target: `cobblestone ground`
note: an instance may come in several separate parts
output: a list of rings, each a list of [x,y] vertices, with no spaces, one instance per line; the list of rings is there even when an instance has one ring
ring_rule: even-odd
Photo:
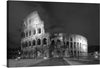
[[[18,60],[12,59],[8,59],[7,62],[7,66],[10,67],[26,67],[33,64],[36,64],[45,60],[46,59],[22,59]]]
[[[48,59],[46,60],[41,62],[34,65],[30,65],[30,67],[33,66],[58,66],[65,65],[69,65],[69,63],[68,63],[62,58],[50,58],[52,59]]]
[[[93,60],[89,59],[83,59],[69,58],[50,58],[48,59],[35,59],[37,60],[33,59],[23,59],[19,60],[9,59],[8,62],[8,67],[28,67],[41,66],[58,66],[67,65],[65,66],[70,65],[83,65],[96,64],[100,64],[100,60],[96,59],[98,60],[95,60],[91,59]]]
[[[98,59],[90,59],[92,58],[88,59],[84,59],[80,58],[81,59],[73,58],[65,58],[69,61],[71,61],[69,62],[73,65],[76,65],[72,63],[81,63],[77,65],[82,65],[80,64],[85,65],[96,64],[100,64],[100,60]]]

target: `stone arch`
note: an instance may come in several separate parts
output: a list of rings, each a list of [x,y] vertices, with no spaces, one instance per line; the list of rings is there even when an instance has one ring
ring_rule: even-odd
[[[31,29],[29,32],[29,36],[31,36]]]
[[[55,45],[55,40],[51,40],[51,45]]]
[[[62,43],[61,42],[58,38],[56,42],[58,43],[56,44],[58,44]]]
[[[45,44],[47,44],[47,39],[45,37],[43,40],[43,44],[47,45]]]
[[[76,48],[76,41],[75,41],[73,47],[74,45],[75,50]]]
[[[22,32],[21,35],[22,38],[25,38],[25,32]]]
[[[28,46],[28,42],[26,40],[25,45],[26,48]]]
[[[41,28],[38,28],[38,32],[40,35],[41,31]]]
[[[33,47],[34,45],[35,47],[36,42],[34,39],[32,42]]]
[[[37,45],[41,45],[41,40],[39,39],[37,39]]]
[[[31,46],[31,41],[29,41],[29,46]]]
[[[69,41],[66,41],[65,44],[65,48],[69,47]]]
[[[70,37],[70,41],[73,41],[73,39],[74,38]]]
[[[73,48],[73,42],[70,42],[70,47]]]
[[[36,30],[34,28],[33,33],[34,36],[36,34]]]
[[[66,45],[69,45],[69,41],[68,42],[67,40]]]
[[[26,31],[26,37],[28,37],[28,31]]]

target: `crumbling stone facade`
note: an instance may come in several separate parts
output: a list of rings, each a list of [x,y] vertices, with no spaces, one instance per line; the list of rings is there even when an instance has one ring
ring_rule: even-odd
[[[88,46],[87,39],[84,37],[80,35],[73,34],[71,35],[67,35],[64,33],[57,33],[49,34],[51,33],[46,33],[44,27],[44,21],[42,21],[37,11],[34,11],[34,12],[30,14],[27,18],[25,18],[22,29],[22,33],[23,37],[22,36],[21,43],[22,57],[25,58],[34,58],[43,57],[41,58],[46,57],[46,58],[53,57],[72,57],[87,56],[88,50]]]
[[[23,30],[22,34],[23,32],[23,37],[21,41],[21,48],[23,53],[22,56],[28,58],[26,57],[35,58],[39,56],[40,58],[40,56],[43,57],[44,56],[43,52],[44,53],[46,52],[42,49],[46,47],[47,46],[44,46],[49,44],[49,33],[45,33],[44,27],[44,23],[40,18],[37,11],[35,11],[32,13],[24,20]]]
[[[72,55],[72,57],[76,57],[87,56],[88,54],[88,46],[87,39],[83,36],[75,34],[74,34],[67,36],[67,38],[65,40],[65,44],[67,47],[67,52],[71,58]],[[68,56],[67,54],[66,56]]]

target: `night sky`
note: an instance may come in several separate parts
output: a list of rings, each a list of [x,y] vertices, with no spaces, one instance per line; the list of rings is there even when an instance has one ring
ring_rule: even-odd
[[[22,24],[25,17],[35,10],[38,11],[39,14],[42,20],[44,21],[45,27],[46,32],[60,32],[70,34],[79,34],[85,36],[88,40],[89,46],[98,45],[99,45],[99,5],[97,4],[91,4],[69,3],[62,3],[46,2],[19,2],[13,1],[15,2],[7,2],[7,10],[8,8],[7,15],[8,13],[7,17],[8,31],[7,30],[8,40],[8,47],[11,48],[15,48],[20,46],[21,34],[21,24]]]

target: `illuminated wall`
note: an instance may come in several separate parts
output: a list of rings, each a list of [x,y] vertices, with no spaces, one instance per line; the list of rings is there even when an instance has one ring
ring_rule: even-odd
[[[87,56],[88,50],[88,45],[87,40],[84,36],[80,35],[73,34],[69,36],[66,38],[66,45],[68,48],[69,54],[75,57],[76,56]]]
[[[71,56],[75,56],[73,57],[77,56],[75,57],[80,56],[87,56],[88,50],[88,45],[87,40],[84,36],[73,34],[66,37],[65,35],[67,35],[63,33],[53,34],[57,37],[53,38],[50,39],[50,35],[49,33],[45,33],[44,24],[45,23],[41,20],[39,15],[37,11],[34,11],[34,12],[27,16],[24,20],[23,26],[22,29],[22,34],[23,36],[21,40],[21,47],[23,54],[22,52],[22,56],[27,57],[36,57],[40,56],[45,57],[49,57],[49,44],[51,47],[53,39],[57,46],[55,49],[57,50],[57,48],[59,49],[62,54],[65,51],[62,51],[66,48],[60,48],[65,45],[66,45],[67,48],[66,49],[65,53],[67,57],[68,55]],[[66,53],[67,51],[67,55]]]
[[[37,11],[34,11],[34,12],[27,16],[28,17],[24,19],[23,28],[23,32],[22,30],[23,36],[23,37],[21,41],[21,48],[23,52],[23,55],[28,56],[29,56],[33,57],[35,54],[36,52],[38,56],[39,55],[40,55],[42,51],[38,49],[39,48],[42,48],[44,44],[45,45],[48,45],[49,43],[49,33],[45,33],[44,24],[45,23],[41,20]],[[37,52],[37,48],[38,50]]]

